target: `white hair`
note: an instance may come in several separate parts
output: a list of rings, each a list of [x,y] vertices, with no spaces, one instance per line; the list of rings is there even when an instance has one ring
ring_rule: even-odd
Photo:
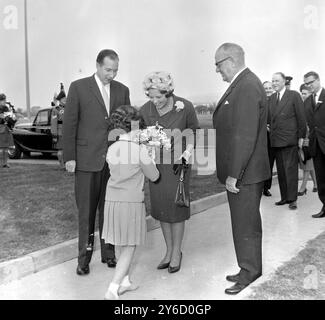
[[[218,49],[218,51],[222,51],[226,53],[227,53],[228,56],[232,58],[236,65],[240,66],[244,66],[245,64],[245,53],[242,47],[237,44],[233,43],[223,43]]]

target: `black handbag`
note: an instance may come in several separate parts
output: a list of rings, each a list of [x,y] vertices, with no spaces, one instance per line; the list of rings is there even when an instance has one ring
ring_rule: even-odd
[[[309,153],[309,148],[308,146],[304,146],[302,147],[302,151],[304,155],[304,156],[303,164],[307,164],[305,163],[312,158],[310,152]]]
[[[189,165],[182,165],[184,164],[180,165],[179,166],[177,171],[179,171],[179,180],[176,193],[175,200],[175,204],[180,207],[190,207],[190,203],[189,196],[186,194],[185,189],[184,182],[185,176],[188,166]]]
[[[305,165],[307,161],[311,159],[312,158],[310,153],[309,150],[309,139],[304,139],[303,145],[301,149],[298,149],[299,159],[300,157],[301,162]]]

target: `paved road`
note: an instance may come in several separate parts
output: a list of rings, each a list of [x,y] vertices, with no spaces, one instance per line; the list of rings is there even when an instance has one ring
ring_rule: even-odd
[[[134,280],[140,284],[140,288],[136,291],[122,296],[122,300],[145,300],[166,299],[170,300],[179,299],[183,300],[194,299],[200,300],[229,299],[242,299],[250,293],[251,287],[234,297],[225,295],[223,290],[230,285],[225,279],[225,275],[234,273],[238,271],[234,252],[228,205],[224,204],[191,217],[187,224],[184,242],[182,267],[179,273],[170,274],[165,270],[158,271],[156,267],[164,253],[164,243],[160,228],[149,232],[147,246],[139,250],[134,268]],[[319,210],[321,206],[316,193],[309,192],[307,196],[299,197],[298,210],[294,211],[289,210],[287,206],[275,207],[274,202],[279,200],[278,185],[272,187],[273,196],[269,198],[263,197],[261,207],[264,233],[263,240],[263,255],[264,275],[253,285],[258,285],[269,277],[276,268],[293,257],[301,250],[308,240],[313,238],[325,230],[325,219],[314,219],[310,216]],[[80,277],[75,274],[76,259],[64,263],[50,268],[5,285],[0,286],[0,299],[56,299],[69,300],[102,299],[109,283],[113,275],[113,271],[100,262],[99,252],[96,251],[90,266],[91,272],[88,276]],[[309,182],[308,188],[312,187]]]

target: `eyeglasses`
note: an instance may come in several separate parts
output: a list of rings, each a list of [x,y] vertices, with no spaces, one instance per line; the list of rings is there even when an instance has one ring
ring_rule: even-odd
[[[314,83],[317,79],[315,79],[313,80],[308,82],[304,82],[306,83],[304,84],[308,86]]]
[[[215,63],[215,65],[218,69],[220,66],[220,64],[230,58],[232,57],[229,56]]]

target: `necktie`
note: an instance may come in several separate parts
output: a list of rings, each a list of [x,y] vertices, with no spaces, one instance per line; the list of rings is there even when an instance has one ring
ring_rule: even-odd
[[[315,110],[316,106],[316,94],[313,94],[312,97],[312,109]]]
[[[278,107],[280,99],[280,94],[281,93],[277,92],[277,95],[276,104]]]
[[[108,115],[109,115],[110,105],[110,100],[108,94],[104,85],[102,85],[102,94],[105,105]]]

